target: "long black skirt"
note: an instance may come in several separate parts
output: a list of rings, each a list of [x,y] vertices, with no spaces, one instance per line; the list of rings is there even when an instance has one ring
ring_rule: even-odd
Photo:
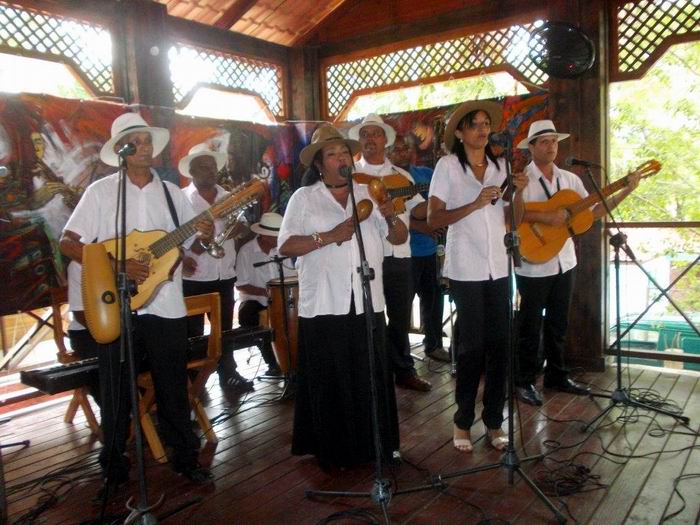
[[[372,429],[369,358],[364,315],[355,315],[354,310],[350,314],[317,316],[313,318],[299,318],[298,381],[295,408],[292,453],[296,455],[314,454],[322,467],[347,467],[369,462],[375,458]],[[394,450],[399,450],[399,431],[394,386],[388,369],[385,348],[385,323],[383,314],[374,314],[375,369],[382,460],[390,459]]]

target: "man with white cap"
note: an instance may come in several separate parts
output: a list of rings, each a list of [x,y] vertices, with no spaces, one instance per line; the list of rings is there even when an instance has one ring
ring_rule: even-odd
[[[396,385],[406,388],[421,391],[429,391],[432,386],[429,382],[418,377],[410,351],[408,335],[413,294],[410,239],[396,246],[384,241],[383,283],[388,321],[387,330],[387,350]],[[375,114],[368,114],[360,124],[356,125],[349,130],[349,139],[358,140],[361,146],[361,158],[355,165],[355,171],[375,176],[384,176],[399,172],[413,183],[413,179],[409,173],[393,164],[387,157],[385,149],[393,145],[396,136],[395,129],[383,122],[381,117]],[[406,201],[406,211],[398,216],[409,228],[410,215],[425,217],[427,206],[420,193]]]
[[[133,317],[135,362],[147,361],[154,383],[160,430],[166,443],[172,450],[171,460],[175,470],[196,483],[211,481],[211,473],[198,464],[199,439],[192,430],[187,381],[187,334],[186,309],[182,289],[181,269],[179,265],[170,280],[163,283],[144,306]],[[138,113],[127,113],[115,119],[111,129],[111,138],[102,147],[100,158],[107,165],[119,167],[119,150],[130,143],[135,153],[125,155],[126,171],[126,232],[158,230],[171,231],[196,216],[177,186],[161,180],[152,167],[153,160],[168,144],[169,133],[167,129],[149,126]],[[129,434],[130,399],[127,367],[120,365],[119,339],[99,349],[99,362],[102,405],[101,416],[105,444],[99,456],[105,480],[102,492],[110,492],[129,479],[129,461],[124,455],[126,440]],[[60,243],[61,253],[81,264],[83,243],[101,242],[115,237],[119,188],[119,173],[98,180],[89,186],[66,225]],[[149,264],[130,258],[126,263],[127,276],[138,285],[149,277]],[[210,220],[199,220],[196,226],[203,240],[210,239],[214,227]]]
[[[234,296],[234,284],[236,280],[236,251],[233,238],[227,238],[221,244],[224,253],[219,252],[220,257],[214,257],[207,252],[202,244],[197,242],[185,251],[183,287],[185,296],[190,296],[209,293],[218,293],[220,297],[221,325],[223,330],[231,329],[233,324]],[[187,155],[180,160],[178,167],[181,174],[193,182],[181,190],[197,214],[209,209],[215,202],[230,194],[217,183],[218,172],[226,165],[227,155],[223,153],[212,151],[205,142],[192,147]],[[238,373],[233,353],[224,349],[217,370],[221,387],[244,391],[252,391],[254,387],[253,382],[245,378]],[[198,336],[204,334],[204,315],[188,317],[188,337]],[[226,228],[225,219],[214,220],[215,235],[219,235]]]
[[[258,236],[241,247],[236,265],[236,269],[238,276],[236,287],[239,293],[240,303],[238,314],[239,324],[244,327],[260,326],[259,316],[260,312],[267,309],[268,301],[266,285],[271,279],[279,279],[279,269],[276,263],[270,263],[255,267],[255,264],[270,261],[274,256],[278,256],[277,239],[283,218],[277,213],[268,212],[263,214],[260,221],[252,225],[251,230]],[[271,346],[267,346],[261,349],[263,359],[268,367],[265,375],[272,376],[279,375],[281,371],[275,359]],[[291,259],[282,262],[284,277],[296,277],[297,273],[293,266]]]
[[[578,395],[586,395],[590,390],[569,379],[564,360],[569,312],[577,260],[573,241],[569,238],[562,249],[555,257],[544,263],[533,264],[523,260],[520,268],[515,269],[520,298],[516,395],[524,402],[536,406],[542,404],[542,397],[534,385],[541,366],[538,349],[542,340],[544,358],[546,362],[544,373],[544,387]],[[532,160],[525,170],[529,178],[529,183],[522,194],[525,202],[546,201],[559,190],[566,189],[574,190],[584,199],[588,194],[580,178],[574,173],[560,169],[554,164],[558,151],[558,142],[567,138],[570,134],[558,133],[551,120],[539,120],[531,124],[527,138],[522,140],[516,147],[529,150]],[[566,225],[570,217],[567,210],[561,209],[554,211],[542,211],[526,210],[523,221],[559,226]],[[629,185],[619,193],[607,199],[607,205],[612,210],[638,185],[639,176],[631,176]],[[600,202],[592,210],[595,218],[599,219],[606,213],[605,206]]]

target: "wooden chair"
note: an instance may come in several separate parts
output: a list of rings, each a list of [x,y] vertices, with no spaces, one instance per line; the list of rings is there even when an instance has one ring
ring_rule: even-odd
[[[65,339],[64,322],[63,317],[64,313],[67,309],[67,288],[55,288],[51,290],[52,308],[52,325],[54,341],[58,349],[57,356],[58,362],[62,364],[68,364],[79,360],[79,357],[65,346]],[[81,387],[74,390],[71,400],[64,416],[65,423],[72,423],[77,412],[78,408],[82,409],[91,432],[97,438],[102,441],[101,429],[88,398],[88,387]]]
[[[205,356],[190,359],[187,366],[188,371],[195,371],[194,379],[188,379],[190,405],[200,426],[208,442],[217,443],[218,439],[212,427],[208,417],[199,399],[209,377],[216,368],[221,355],[221,330],[220,299],[218,293],[209,293],[185,298],[188,316],[198,315],[208,313],[211,327],[207,343],[207,352]],[[142,391],[139,407],[142,429],[154,458],[161,463],[167,462],[166,454],[152,418],[151,413],[155,406],[155,392],[150,372],[146,372],[139,375],[138,384]]]

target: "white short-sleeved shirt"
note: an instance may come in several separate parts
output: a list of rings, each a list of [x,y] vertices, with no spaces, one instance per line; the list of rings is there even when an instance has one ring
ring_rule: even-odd
[[[355,313],[364,313],[361,280],[357,270],[360,265],[359,251],[356,236],[351,239],[341,244],[331,243],[298,258],[296,264],[299,274],[299,316],[309,318],[321,315],[343,315],[350,312],[350,298],[354,298]],[[278,239],[278,246],[282,247],[291,236],[307,236],[317,232],[327,232],[352,215],[352,204],[349,196],[345,209],[338,203],[321,181],[312,185],[300,188],[292,195],[287,206]],[[370,217],[361,223],[361,228],[367,260],[375,275],[371,283],[371,290],[374,312],[383,312],[385,305],[382,281],[383,243],[388,231],[387,223],[375,206]],[[369,199],[367,185],[354,185],[355,200]]]
[[[391,256],[398,258],[411,258],[410,240],[410,211],[417,205],[426,200],[419,194],[417,194],[405,202],[406,211],[397,215],[405,224],[409,232],[409,236],[404,244],[397,245],[393,245],[386,240],[384,242],[384,254],[386,257]],[[394,165],[387,159],[381,164],[368,164],[363,156],[355,165],[355,171],[375,176],[385,176],[397,172],[404,176],[413,184],[415,179],[406,171]]]
[[[271,249],[269,253],[266,253],[261,249],[257,237],[242,246],[238,255],[236,266],[236,270],[238,277],[235,287],[239,288],[239,298],[241,302],[249,300],[255,300],[263,306],[267,306],[268,302],[267,296],[252,295],[241,291],[239,287],[249,285],[262,288],[266,288],[267,283],[273,279],[279,279],[279,269],[277,264],[271,263],[256,267],[252,266],[257,263],[268,261],[279,253],[276,247]],[[289,259],[282,262],[285,277],[297,276],[297,272],[292,265],[292,260]]]
[[[235,244],[232,239],[227,239],[222,245],[225,252],[224,256],[218,260],[205,252],[198,255],[188,249],[187,255],[195,260],[197,267],[193,275],[188,275],[185,279],[191,281],[212,281],[230,279],[236,277],[236,255]],[[194,184],[190,183],[187,187],[183,188],[182,192],[190,203],[196,215],[210,208],[211,204],[200,195]],[[215,236],[221,233],[225,227],[225,219],[216,219],[214,223],[215,227]],[[230,194],[217,184],[215,202]]]
[[[506,277],[508,273],[508,257],[504,241],[506,230],[503,199],[498,199],[494,205],[489,204],[475,211],[449,226],[447,236],[443,276],[460,281],[481,281]],[[463,169],[456,155],[451,154],[441,158],[436,165],[428,195],[436,197],[445,203],[448,211],[474,202],[484,187],[491,186],[501,186],[506,178],[505,161],[500,158],[497,165],[487,158],[488,164],[484,174],[483,184],[475,178],[470,167]]]
[[[554,195],[558,190],[569,189],[576,191],[584,199],[588,193],[579,177],[574,173],[560,169],[554,164],[553,169],[553,177],[550,183],[535,164],[532,162],[524,169],[529,178],[529,182],[523,193],[524,202],[538,202],[547,201],[548,197],[540,181],[542,180],[550,195]],[[516,274],[528,277],[541,277],[555,275],[560,272],[565,272],[575,267],[577,263],[575,249],[572,239],[568,238],[558,255],[548,261],[538,264],[533,264],[523,260],[520,268],[515,268]]]
[[[118,192],[118,174],[113,174],[90,184],[64,228],[77,234],[83,243],[99,242],[115,238],[115,222]],[[153,177],[152,181],[142,188],[135,185],[127,178],[126,184],[127,202],[126,227],[127,232],[138,230],[143,231],[160,230],[171,233],[175,228],[164,192],[163,185],[155,170],[151,170]],[[166,318],[177,318],[187,316],[182,290],[182,268],[179,264],[170,281],[163,282],[147,304],[137,311],[141,314],[151,314]],[[178,187],[171,183],[165,182],[173,202],[180,225],[192,219],[195,215],[189,203]]]
[[[70,312],[80,311],[84,311],[83,304],[81,286],[81,281],[82,265],[75,261],[71,261],[68,265],[67,269],[68,291],[68,300]],[[68,327],[69,330],[83,330],[87,328],[76,320],[74,315],[71,315],[71,320]]]

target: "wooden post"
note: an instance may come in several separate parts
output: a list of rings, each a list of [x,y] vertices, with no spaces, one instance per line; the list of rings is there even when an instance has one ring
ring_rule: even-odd
[[[292,120],[319,120],[321,116],[320,97],[321,79],[318,56],[318,48],[308,46],[306,47],[292,49],[290,53],[289,81],[291,105],[289,115]]]
[[[579,26],[594,43],[596,50],[596,60],[592,70],[576,80],[550,79],[552,117],[558,129],[571,134],[571,138],[560,145],[558,163],[570,154],[605,166],[607,153],[608,74],[606,44],[606,12],[603,0],[562,0],[552,5],[549,20],[566,21]],[[572,366],[582,366],[588,369],[601,370],[605,367],[603,353],[607,339],[605,331],[607,324],[607,242],[601,221],[597,221],[590,230],[576,240],[578,261],[576,280],[570,315],[567,363]],[[594,191],[585,174],[577,169],[588,191]],[[593,170],[596,181],[600,184],[600,172]]]

